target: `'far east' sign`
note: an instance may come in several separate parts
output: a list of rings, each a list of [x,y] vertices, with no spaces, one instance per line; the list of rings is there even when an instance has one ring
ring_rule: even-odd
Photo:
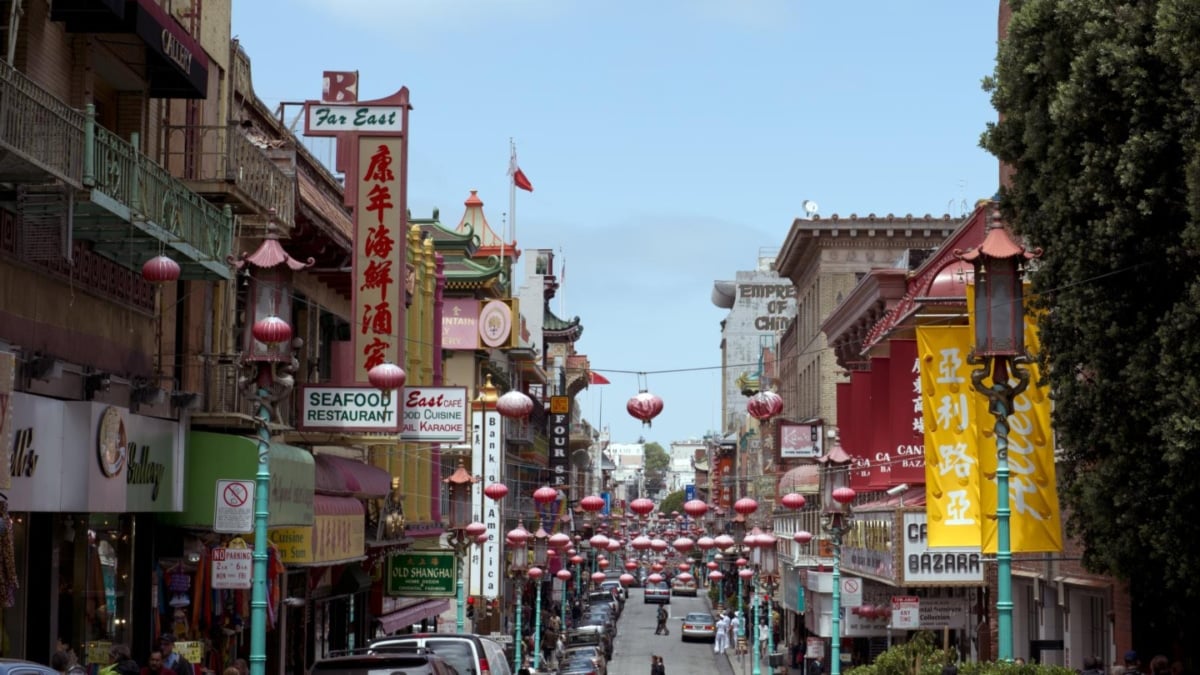
[[[403,107],[399,105],[374,105],[310,103],[307,107],[305,134],[318,135],[322,132],[363,132],[367,134],[400,134],[403,130]]]
[[[308,386],[302,387],[299,428],[305,430],[359,431],[364,432],[393,432],[400,429],[399,403],[400,392],[386,393],[372,387],[345,387]]]
[[[387,595],[418,597],[452,597],[456,595],[457,570],[455,553],[448,551],[412,551],[392,554],[388,559],[386,589]]]

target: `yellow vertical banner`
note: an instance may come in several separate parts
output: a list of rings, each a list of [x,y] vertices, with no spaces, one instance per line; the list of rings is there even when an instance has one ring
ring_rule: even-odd
[[[1035,362],[1025,365],[1029,372],[1029,384],[1026,390],[1015,398],[1008,419],[1009,428],[1008,439],[1010,518],[1010,548],[1013,553],[1060,552],[1063,546],[1054,457],[1054,438],[1051,422],[1051,403],[1048,385],[1038,386],[1041,371]],[[994,517],[997,500],[995,418],[989,411],[989,401],[983,394],[976,392],[975,403],[980,432],[979,436],[980,468],[982,473],[981,492],[983,503],[989,505],[991,517],[984,519],[982,545],[985,553],[995,553],[997,549],[998,523]],[[1041,347],[1035,318],[1027,311],[1025,315],[1025,341],[1027,350],[1036,357]],[[967,298],[973,298],[973,291],[969,287]]]
[[[968,327],[960,326],[917,327],[917,336],[922,408],[925,430],[925,449],[928,543],[930,547],[949,547],[978,546],[981,540],[982,515],[980,495],[979,462],[973,388],[970,378],[972,368],[967,362],[970,339]]]

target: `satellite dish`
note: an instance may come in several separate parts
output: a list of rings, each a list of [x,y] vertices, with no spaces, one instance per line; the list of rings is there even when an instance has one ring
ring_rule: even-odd
[[[817,203],[811,200],[804,200],[802,204],[803,209],[810,218],[815,216],[818,212],[819,208]]]

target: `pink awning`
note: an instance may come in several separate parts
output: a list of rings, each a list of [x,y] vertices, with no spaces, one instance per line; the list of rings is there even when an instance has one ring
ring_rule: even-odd
[[[430,617],[439,615],[449,609],[449,600],[445,599],[429,600],[416,603],[397,611],[384,615],[376,619],[380,624],[385,634],[389,635],[399,630],[405,629],[413,624]]]
[[[319,454],[315,456],[316,472],[316,490],[320,492],[349,495],[361,498],[372,498],[383,497],[390,491],[391,477],[388,472],[376,467],[350,459],[333,455]]]

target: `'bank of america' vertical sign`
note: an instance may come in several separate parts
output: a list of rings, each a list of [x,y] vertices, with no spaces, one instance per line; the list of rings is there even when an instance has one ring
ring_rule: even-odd
[[[549,459],[548,466],[551,473],[551,485],[555,487],[563,487],[568,484],[569,472],[569,459],[568,455],[571,414],[571,398],[566,396],[551,396],[550,401],[550,414],[548,419]]]
[[[481,595],[489,600],[500,595],[500,577],[502,570],[500,541],[501,529],[500,505],[493,500],[486,499],[482,491],[484,486],[500,481],[502,447],[501,443],[503,418],[494,410],[473,410],[472,415],[472,474],[483,478],[474,485],[472,494],[474,513],[482,513],[482,522],[487,528],[488,541],[481,547],[473,547],[471,555],[470,595]]]

